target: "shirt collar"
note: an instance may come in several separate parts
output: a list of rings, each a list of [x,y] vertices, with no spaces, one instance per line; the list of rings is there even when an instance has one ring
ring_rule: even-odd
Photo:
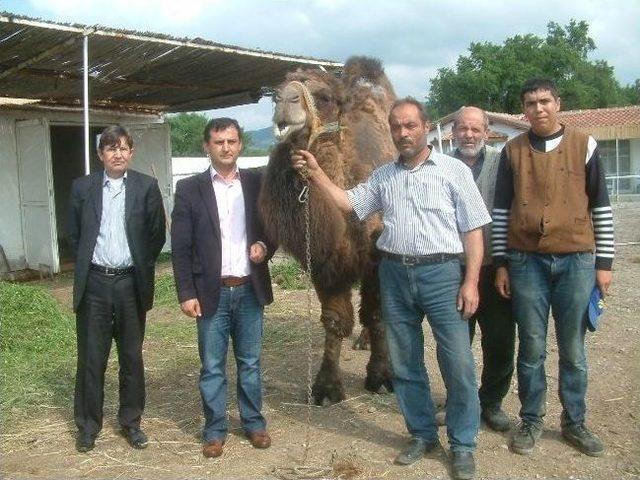
[[[427,145],[430,151],[429,155],[426,160],[417,166],[411,169],[405,166],[405,164],[401,161],[401,157],[398,155],[396,162],[396,166],[405,169],[412,171],[419,170],[425,165],[429,163],[438,164],[435,160],[436,156],[436,152],[432,144]]]
[[[118,179],[116,179],[109,177],[106,171],[107,170],[103,171],[103,181],[102,185],[105,186],[110,183],[118,183],[122,178],[123,183],[127,184],[126,183],[127,175],[127,171],[124,172],[123,176]]]
[[[233,177],[229,180],[222,177],[213,166],[210,166],[210,175],[212,182],[216,182],[217,181],[227,183],[239,179],[239,168],[236,164]]]

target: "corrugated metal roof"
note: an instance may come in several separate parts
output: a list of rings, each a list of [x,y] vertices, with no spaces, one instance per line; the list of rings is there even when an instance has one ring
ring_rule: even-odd
[[[38,99],[42,105],[80,106],[82,98],[83,63],[82,58],[83,35],[89,35],[89,95],[92,108],[101,108],[155,112],[195,111],[257,102],[265,90],[275,87],[284,77],[286,73],[299,67],[320,66],[329,70],[339,70],[343,65],[337,62],[236,47],[199,39],[182,39],[159,34],[120,30],[98,26],[72,25],[53,23],[0,12],[0,96]]]

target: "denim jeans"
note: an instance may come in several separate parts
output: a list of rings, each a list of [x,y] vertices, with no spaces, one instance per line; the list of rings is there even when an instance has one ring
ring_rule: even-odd
[[[521,405],[520,416],[523,420],[541,425],[544,414],[547,384],[544,364],[546,357],[546,341],[550,307],[554,318],[559,357],[559,395],[563,409],[561,422],[563,426],[583,423],[586,411],[585,400],[587,385],[587,367],[584,343],[586,328],[584,317],[595,280],[594,254],[588,252],[558,255],[542,254],[512,250],[508,254],[508,266],[511,283],[513,313],[518,326],[519,347],[517,363],[517,372]]]
[[[411,435],[429,442],[437,439],[437,427],[435,423],[435,411],[424,361],[424,341],[422,322],[426,315],[436,341],[438,362],[447,391],[447,406],[446,423],[451,451],[471,451],[475,449],[480,413],[474,361],[470,346],[468,325],[455,306],[461,279],[460,263],[456,260],[441,263],[407,266],[393,260],[382,259],[379,270],[383,319],[393,373],[393,387],[408,430]]]
[[[197,320],[199,353],[202,366],[200,374],[199,387],[202,399],[205,422],[203,433],[203,441],[224,440],[228,429],[227,408],[227,389],[226,362],[229,339],[231,337],[237,368],[237,393],[241,423],[246,432],[266,429],[266,422],[261,413],[262,405],[262,382],[260,364],[263,322],[263,307],[259,304],[250,282],[236,287],[221,287],[220,300],[216,313],[212,316],[201,318]]]

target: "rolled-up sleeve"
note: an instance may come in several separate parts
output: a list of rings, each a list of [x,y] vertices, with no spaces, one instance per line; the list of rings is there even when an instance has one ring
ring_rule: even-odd
[[[455,183],[454,198],[456,213],[456,221],[460,232],[467,232],[481,227],[491,222],[491,218],[485,204],[474,180],[470,169],[464,169],[459,174]]]

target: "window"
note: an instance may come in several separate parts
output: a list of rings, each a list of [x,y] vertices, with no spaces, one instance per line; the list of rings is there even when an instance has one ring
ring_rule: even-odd
[[[616,140],[610,140],[598,141],[600,156],[607,178],[607,182],[610,192],[615,189],[616,176],[631,175],[630,148],[630,142],[627,138],[626,140],[618,140],[618,157],[616,162]],[[625,193],[631,190],[631,179],[618,179],[618,187],[620,193]]]

